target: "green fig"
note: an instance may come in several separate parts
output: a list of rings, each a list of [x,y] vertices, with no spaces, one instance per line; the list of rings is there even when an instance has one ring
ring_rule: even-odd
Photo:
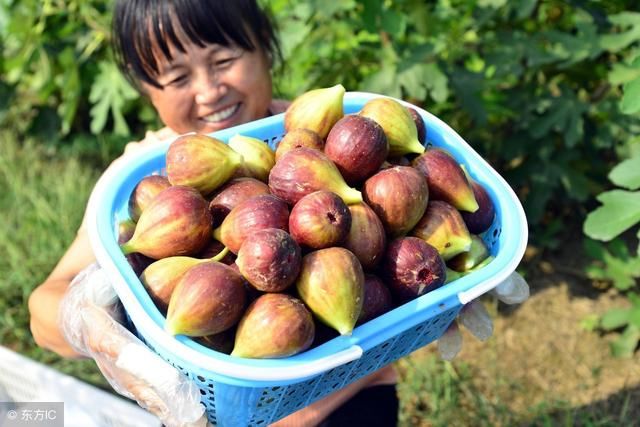
[[[489,252],[488,248],[482,239],[477,235],[471,235],[471,244],[469,250],[455,256],[447,261],[448,267],[458,272],[462,272],[470,270],[482,262],[489,256]]]
[[[363,270],[358,260],[353,253],[346,249],[339,247],[332,247],[312,252],[303,257],[301,270],[296,285],[299,296],[315,315],[323,322],[337,331],[342,335],[350,335],[360,315],[364,298],[364,275]]]
[[[243,163],[243,156],[235,151],[225,143],[215,138],[202,134],[188,134],[179,137],[171,143],[166,154],[166,163],[167,177],[172,185],[183,185],[195,188],[203,195],[209,194],[228,180]]]
[[[307,129],[314,131],[324,140],[333,126],[339,119],[343,117],[343,100],[345,92],[345,88],[340,84],[332,87],[310,90],[297,97],[287,109],[285,113],[284,120],[285,128],[287,132],[300,128]]]
[[[428,204],[427,208],[423,216],[413,229],[410,234],[423,240],[436,248],[441,257],[446,261],[459,254],[468,251],[471,246],[472,240],[470,235],[459,211],[449,204],[445,202],[436,200],[431,200]]]
[[[275,153],[263,140],[237,134],[229,139],[228,144],[232,149],[243,156],[243,163],[241,167],[244,176],[248,176],[259,180],[263,182],[267,182],[270,170],[275,165]]]
[[[279,358],[291,356],[301,352],[309,348],[313,341],[315,333],[315,325],[311,314],[300,300],[289,295],[277,293],[269,293],[258,297],[248,308],[240,321],[236,333],[235,344],[231,355],[236,357],[253,358]]]
[[[389,145],[388,157],[396,157],[411,153],[415,153],[420,154],[424,152],[425,148],[418,139],[417,129],[409,110],[397,101],[391,98],[380,97],[367,101],[361,110],[358,114],[371,119],[378,123],[384,131]]]

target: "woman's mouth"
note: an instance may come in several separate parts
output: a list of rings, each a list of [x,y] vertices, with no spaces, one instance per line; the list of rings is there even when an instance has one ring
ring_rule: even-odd
[[[202,117],[202,120],[208,123],[217,123],[222,122],[226,120],[232,116],[240,107],[240,103],[238,103],[224,109],[218,111],[212,114]]]

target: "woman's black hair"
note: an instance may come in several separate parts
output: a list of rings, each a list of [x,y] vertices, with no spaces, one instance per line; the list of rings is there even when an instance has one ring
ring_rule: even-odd
[[[281,60],[282,56],[274,25],[267,13],[260,8],[254,0],[118,0],[115,7],[112,24],[113,47],[116,61],[122,72],[131,83],[140,89],[139,81],[145,82],[157,88],[162,87],[154,77],[159,71],[153,46],[157,46],[167,59],[172,59],[169,46],[173,46],[182,52],[185,51],[178,34],[184,34],[190,42],[202,47],[208,44],[218,44],[224,46],[234,45],[248,51],[260,48],[271,57],[272,64],[275,59]]]

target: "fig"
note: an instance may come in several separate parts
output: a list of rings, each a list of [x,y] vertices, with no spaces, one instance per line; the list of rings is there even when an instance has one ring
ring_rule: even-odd
[[[300,128],[307,129],[314,131],[324,140],[333,126],[339,119],[343,117],[343,99],[345,92],[345,88],[339,84],[332,87],[310,90],[297,97],[287,109],[284,118],[284,124],[287,132]]]
[[[303,147],[316,149],[322,151],[325,143],[323,139],[315,132],[308,129],[298,128],[287,132],[277,146],[275,153],[275,158],[276,162],[287,152],[293,149]]]
[[[362,307],[364,296],[364,274],[361,266],[355,255],[345,248],[337,247],[331,247],[312,252],[303,257],[301,270],[296,283],[296,288],[300,297],[313,313],[323,322],[336,330],[342,335],[350,335],[359,317]]]
[[[248,236],[243,242],[238,253],[236,264],[244,278],[255,288],[264,292],[282,292],[293,284],[299,273],[301,264],[301,250],[299,246],[289,233],[281,229],[267,228],[256,232]]]
[[[210,259],[216,256],[216,260],[222,263],[227,265],[231,265],[235,263],[236,255],[230,251],[220,242],[212,238],[203,249],[194,256],[195,258],[202,259]]]
[[[431,199],[423,216],[411,232],[411,235],[420,238],[436,248],[445,261],[461,253],[468,251],[472,242],[471,235],[470,235],[459,211],[451,205],[443,201]]]
[[[125,255],[135,252],[139,252],[151,258],[159,259],[171,256],[195,254],[205,246],[210,239],[212,218],[206,201],[197,190],[190,187],[176,185],[168,188],[159,193],[142,213],[136,225],[135,232],[129,241],[120,246]]]
[[[364,297],[362,309],[357,323],[361,324],[366,322],[385,313],[393,308],[393,302],[391,294],[388,288],[380,278],[371,274],[366,274],[364,284]]]
[[[288,231],[289,210],[287,204],[281,199],[272,194],[254,196],[238,204],[225,218],[220,226],[214,230],[213,234],[214,238],[224,244],[232,253],[237,254],[245,238],[261,229],[272,228],[277,228]]]
[[[461,212],[464,221],[470,233],[476,234],[480,234],[488,230],[494,221],[495,213],[495,206],[484,186],[478,182],[473,180],[469,180],[471,185],[475,199],[479,207],[475,212]]]
[[[128,207],[129,215],[134,222],[138,221],[141,213],[149,204],[153,198],[163,190],[171,186],[168,180],[165,176],[157,175],[151,175],[143,178],[137,184],[129,198]]]
[[[424,145],[426,141],[426,127],[423,118],[417,110],[411,107],[408,107],[408,110],[415,125],[417,130],[417,137],[420,143]]]
[[[364,200],[380,218],[388,235],[395,237],[404,235],[411,230],[424,214],[429,198],[429,189],[423,175],[413,168],[405,166],[395,166],[379,172],[365,182],[362,189]]]
[[[388,156],[395,157],[410,153],[415,153],[420,154],[424,152],[425,148],[418,139],[417,129],[407,108],[394,99],[381,97],[372,99],[366,102],[358,114],[371,119],[378,123],[383,129],[388,141],[389,147]]]
[[[227,265],[212,261],[199,264],[188,270],[177,283],[170,298],[165,325],[165,330],[172,335],[179,334],[196,337],[218,334],[232,327],[239,321],[245,307],[246,296],[242,276]]]
[[[270,194],[269,188],[267,184],[257,179],[249,177],[241,177],[232,179],[216,190],[209,204],[209,208],[213,218],[213,227],[218,227],[222,222],[226,216],[237,204],[254,196],[262,194]]]
[[[409,301],[436,289],[443,285],[446,280],[446,265],[435,248],[417,237],[400,237],[389,243],[383,263],[383,278],[397,300],[402,303]]]
[[[242,155],[243,159],[243,165],[239,168],[243,169],[245,176],[252,177],[264,182],[268,179],[269,172],[275,163],[275,153],[263,140],[237,134],[229,139],[228,144],[233,150]]]
[[[412,166],[422,173],[426,177],[430,193],[431,200],[442,200],[452,205],[458,210],[470,212],[475,212],[478,208],[478,204],[475,199],[473,191],[464,171],[455,159],[445,150],[441,148],[431,148],[412,161]]]
[[[388,142],[382,127],[373,120],[363,116],[353,115],[347,115],[338,121],[328,134],[324,148],[324,153],[333,161],[348,184],[353,185],[360,183],[375,173],[386,159],[389,149]]]
[[[446,267],[446,279],[445,284],[452,282],[464,276],[466,274],[464,273],[453,270],[448,267]]]
[[[226,354],[230,354],[233,349],[235,337],[235,328],[231,328],[217,334],[204,336],[205,337],[197,337],[195,341],[204,346],[215,351]]]
[[[233,176],[237,168],[243,164],[243,157],[222,141],[204,134],[187,134],[179,137],[171,143],[166,154],[166,167],[168,180],[173,185],[181,185],[193,187],[203,195],[209,194]]]
[[[459,254],[447,261],[447,266],[456,271],[461,272],[465,272],[470,270],[490,256],[488,248],[482,239],[477,235],[470,235],[471,241],[469,250]]]
[[[339,196],[329,191],[321,190],[303,196],[293,207],[289,217],[289,233],[298,244],[308,248],[319,249],[337,245],[346,238],[351,226],[351,214],[349,208]]]
[[[277,293],[270,293],[258,297],[248,308],[240,321],[236,333],[235,344],[231,355],[236,357],[253,358],[279,358],[291,356],[308,349],[314,340],[315,330],[315,325],[311,314],[302,302],[298,299],[289,295]]]
[[[381,221],[375,213],[366,203],[362,202],[357,204],[349,205],[349,209],[351,214],[351,226],[345,239],[341,245],[352,252],[358,259],[365,271],[374,269],[378,265],[382,258],[386,245],[386,233],[383,225]]]
[[[357,190],[348,186],[335,165],[324,153],[310,148],[302,147],[287,152],[279,160],[272,169],[269,176],[269,188],[273,194],[285,200],[288,204],[293,205],[306,195],[319,190],[327,190],[335,193],[342,198],[346,205],[362,201],[362,194]]]
[[[154,260],[139,253],[134,252],[126,255],[126,260],[136,275],[139,276],[144,269],[154,261]],[[119,222],[118,227],[118,244],[123,244],[130,240],[135,231],[136,224],[133,220],[130,219]]]

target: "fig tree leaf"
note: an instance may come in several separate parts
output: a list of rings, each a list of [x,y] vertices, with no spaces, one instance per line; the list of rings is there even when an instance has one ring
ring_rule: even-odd
[[[623,327],[629,323],[630,309],[616,308],[612,308],[603,315],[601,319],[600,324],[601,328],[607,331],[609,331]]]
[[[613,168],[608,175],[611,181],[618,186],[631,190],[637,190],[640,186],[640,155],[632,158],[624,160]]]
[[[633,325],[628,325],[626,329],[618,339],[611,344],[612,354],[616,357],[632,357],[640,339],[640,327]]]
[[[90,114],[92,118],[90,127],[93,134],[99,134],[105,126],[110,113],[114,123],[114,132],[119,135],[128,135],[129,129],[123,115],[123,111],[126,101],[137,98],[137,93],[122,76],[114,63],[103,61],[98,64],[99,68],[99,72],[91,87],[89,99],[93,106],[91,107]]]
[[[616,52],[621,50],[640,39],[640,13],[634,12],[625,12],[608,16],[608,20],[613,24],[619,26],[623,31],[618,32],[611,34],[607,34],[600,37],[599,42],[600,47],[611,52]]]
[[[381,23],[382,29],[390,34],[393,38],[397,38],[401,37],[404,33],[407,25],[406,16],[397,12],[393,10],[385,10],[381,16]]]
[[[640,192],[634,192],[623,190],[614,190],[602,193],[596,198],[603,204],[595,210],[589,213],[583,227],[585,234],[590,237],[597,240],[608,241],[617,236],[635,224],[640,220]]]
[[[625,84],[623,88],[623,97],[620,106],[621,111],[626,114],[633,114],[640,111],[640,78],[636,78],[636,79],[630,82]]]

